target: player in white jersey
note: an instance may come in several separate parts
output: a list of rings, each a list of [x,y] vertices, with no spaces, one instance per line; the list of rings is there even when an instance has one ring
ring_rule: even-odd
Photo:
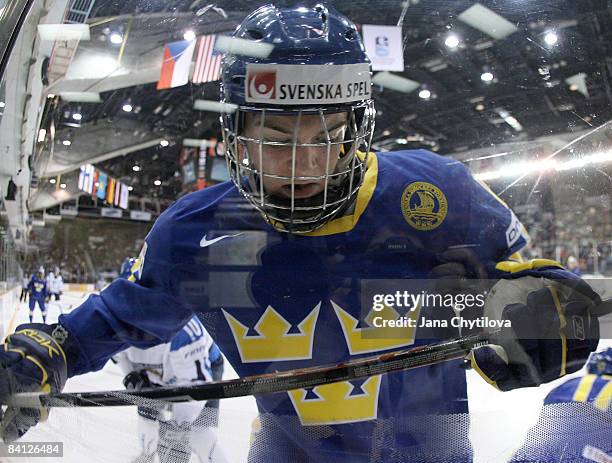
[[[49,302],[51,298],[51,290],[53,283],[55,279],[55,274],[52,270],[46,275],[45,280],[46,278],[47,291],[46,302]]]
[[[137,390],[145,387],[168,386],[185,386],[221,379],[223,368],[223,358],[218,348],[195,315],[170,342],[147,349],[130,348],[116,355],[113,359],[125,373],[124,384],[128,389]],[[201,463],[225,461],[216,445],[217,437],[216,430],[218,418],[218,400],[206,402],[192,402],[168,405],[163,410],[138,407],[138,424],[141,453],[137,461],[142,462],[152,461],[157,452],[160,463],[169,462],[177,463],[190,461],[192,451]]]
[[[53,279],[50,283],[50,291],[51,295],[55,301],[59,301],[63,290],[63,278],[58,270],[56,269],[55,275]]]
[[[28,290],[28,286],[30,281],[30,277],[28,277],[26,272],[23,277],[22,280],[22,288],[20,296],[20,302],[27,302]]]

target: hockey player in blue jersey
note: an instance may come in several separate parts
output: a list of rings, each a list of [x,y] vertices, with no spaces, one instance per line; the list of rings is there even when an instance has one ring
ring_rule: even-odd
[[[612,462],[612,348],[608,348],[592,355],[587,364],[587,374],[567,381],[550,392],[545,399],[543,408],[537,424],[529,432],[522,447],[514,455],[512,462],[530,462],[534,461],[551,462]]]
[[[24,390],[61,390],[68,377],[100,369],[113,354],[130,346],[144,348],[168,341],[196,312],[240,377],[332,363],[431,342],[439,334],[426,327],[381,331],[373,322],[372,291],[392,291],[431,277],[487,278],[530,289],[514,296],[510,293],[494,312],[513,326],[497,344],[473,350],[471,364],[489,383],[502,390],[538,385],[579,369],[597,344],[598,324],[589,311],[601,301],[586,283],[550,259],[520,262],[512,258],[528,242],[524,228],[511,210],[457,161],[422,150],[376,153],[370,151],[375,114],[371,93],[370,65],[354,23],[327,6],[280,8],[268,4],[251,13],[234,32],[236,38],[273,47],[268,57],[228,54],[222,66],[222,99],[228,111],[220,117],[231,180],[183,197],[162,214],[147,237],[133,273],[128,280],[119,279],[47,328],[36,325],[21,326],[7,339],[6,352],[0,353],[0,402],[11,393]],[[294,391],[256,396],[261,424],[250,453],[250,461],[466,461],[471,459],[467,423],[450,422],[443,417],[468,412],[464,363],[455,361],[428,367]],[[34,410],[9,408],[2,424],[5,439],[21,436],[39,418]],[[385,313],[412,319],[443,318],[440,306],[408,311],[386,306]],[[26,350],[35,363],[18,354]]]
[[[137,259],[134,257],[126,257],[124,261],[122,263],[121,268],[120,266],[119,278],[123,278],[125,279],[129,278],[131,271],[132,268],[136,262]]]
[[[47,282],[44,275],[44,271],[41,267],[32,277],[28,285],[29,295],[29,319],[31,324],[34,316],[34,310],[37,303],[39,308],[41,310],[43,323],[46,323],[47,310],[45,305],[47,296],[50,294],[47,286]]]

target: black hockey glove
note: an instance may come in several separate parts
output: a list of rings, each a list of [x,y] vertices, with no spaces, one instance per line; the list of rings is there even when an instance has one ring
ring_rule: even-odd
[[[485,305],[485,315],[491,318],[509,321],[511,326],[503,329],[500,335],[496,335],[492,344],[474,349],[472,353],[472,367],[489,383],[501,390],[509,390],[521,387],[537,386],[578,370],[583,366],[597,346],[599,338],[599,326],[597,318],[590,314],[601,304],[601,299],[586,282],[563,268],[556,262],[541,259],[526,263],[505,262],[497,265],[503,277],[491,290]]]
[[[151,383],[146,371],[147,370],[134,370],[126,375],[123,380],[124,387],[129,391],[139,391],[145,388],[158,387],[158,385]],[[164,407],[160,404],[158,408],[150,406],[138,406],[137,411],[140,416],[149,420],[158,420],[159,412]]]
[[[138,391],[144,388],[149,388],[153,386],[150,381],[148,376],[145,370],[137,370],[129,373],[124,377],[123,382],[124,386],[127,390]]]
[[[66,383],[67,377],[67,360],[62,344],[68,335],[67,331],[60,325],[26,324],[19,326],[14,333],[8,336],[5,343],[0,350],[0,404],[7,407],[4,411],[0,410],[0,436],[4,442],[10,442],[24,435],[28,429],[47,417],[49,410],[38,408],[16,408],[10,404],[10,396],[15,393],[22,392],[60,392]]]

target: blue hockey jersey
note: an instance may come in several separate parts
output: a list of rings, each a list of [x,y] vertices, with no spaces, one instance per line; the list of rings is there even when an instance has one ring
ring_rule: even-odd
[[[612,376],[588,374],[582,377],[570,379],[551,391],[546,398],[537,424],[529,432],[523,445],[514,455],[512,462],[530,462],[534,461],[551,462],[603,462],[612,461]]]
[[[433,267],[440,264],[439,254],[451,247],[468,247],[482,263],[491,266],[518,251],[527,242],[523,227],[513,213],[483,185],[476,181],[461,163],[423,150],[370,154],[367,170],[353,210],[307,236],[275,232],[243,199],[231,183],[223,183],[185,196],[162,214],[147,237],[134,272],[128,280],[116,280],[98,296],[92,296],[80,307],[59,320],[76,337],[82,348],[79,359],[70,365],[70,376],[101,368],[112,354],[131,345],[143,348],[168,341],[197,311],[206,328],[239,375],[244,376],[333,363],[428,342],[438,336],[428,328],[408,328],[380,336],[371,321],[372,293],[397,290],[404,284],[426,278]],[[331,461],[339,458],[354,461],[416,461],[439,460],[440,454],[452,461],[469,460],[468,426],[442,417],[467,412],[466,379],[458,361],[435,366],[290,392],[257,396],[263,430],[256,439],[250,459],[257,461]],[[406,316],[424,316],[414,310]]]
[[[28,285],[28,289],[30,290],[31,298],[37,300],[44,300],[48,293],[47,283],[45,278],[40,279],[35,275],[33,275]]]

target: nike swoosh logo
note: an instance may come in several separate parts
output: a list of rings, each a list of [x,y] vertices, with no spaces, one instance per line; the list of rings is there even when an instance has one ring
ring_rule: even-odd
[[[237,233],[239,234],[229,235],[223,235],[219,237],[209,240],[206,239],[206,233],[204,236],[201,240],[200,243],[200,247],[204,248],[209,246],[217,242],[226,238],[229,238],[238,236],[242,234],[243,233]]]

